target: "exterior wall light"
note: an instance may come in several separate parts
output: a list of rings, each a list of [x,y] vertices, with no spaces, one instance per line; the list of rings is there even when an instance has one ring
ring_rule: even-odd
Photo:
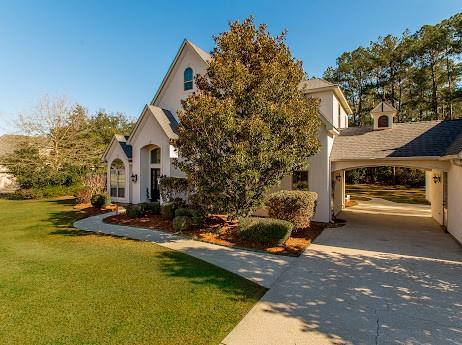
[[[441,176],[438,175],[434,175],[433,178],[434,183],[436,184],[441,182]]]
[[[131,177],[131,181],[135,183],[137,182],[137,174],[132,174]]]

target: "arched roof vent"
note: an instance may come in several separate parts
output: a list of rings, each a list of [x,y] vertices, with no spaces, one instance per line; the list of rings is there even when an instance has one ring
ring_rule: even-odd
[[[374,130],[388,129],[393,127],[393,119],[397,113],[397,109],[391,105],[384,101],[381,101],[370,113],[371,117],[372,116],[374,124]]]

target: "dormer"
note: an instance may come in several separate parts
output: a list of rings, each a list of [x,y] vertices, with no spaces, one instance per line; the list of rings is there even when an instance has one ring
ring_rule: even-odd
[[[378,130],[389,129],[393,127],[393,119],[397,113],[397,109],[392,106],[386,102],[382,101],[370,112],[371,117],[372,115],[374,126],[374,130]]]

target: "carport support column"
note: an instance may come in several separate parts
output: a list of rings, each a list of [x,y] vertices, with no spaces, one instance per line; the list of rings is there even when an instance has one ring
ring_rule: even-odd
[[[337,171],[333,172],[332,176],[333,180],[333,215],[335,216],[343,210],[345,206],[345,170],[340,170],[342,171]]]
[[[432,216],[435,220],[437,222],[441,225],[444,223],[443,196],[443,171],[434,169],[433,168],[431,176],[431,180],[429,181],[430,187],[429,189],[430,193],[430,200],[431,204]]]

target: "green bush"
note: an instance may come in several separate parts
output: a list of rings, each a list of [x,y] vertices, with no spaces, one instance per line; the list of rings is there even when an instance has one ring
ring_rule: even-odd
[[[73,196],[80,187],[76,185],[71,186],[53,185],[48,185],[48,186],[29,188],[25,188],[17,190],[14,194],[14,198],[19,199],[34,199],[53,198],[63,196]]]
[[[175,216],[183,216],[192,217],[195,210],[187,208],[179,208],[175,210]]]
[[[92,196],[91,201],[92,206],[96,208],[101,208],[104,206],[108,205],[110,202],[110,196],[106,193],[102,193],[100,194],[94,194],[96,195]]]
[[[171,220],[174,218],[175,214],[175,204],[173,203],[166,203],[161,206],[161,214],[166,218]]]
[[[182,216],[190,217],[193,226],[202,226],[204,221],[204,215],[198,210],[191,208],[186,208],[182,207],[184,208],[179,208],[175,210],[175,217]]]
[[[267,198],[265,203],[268,209],[269,215],[270,217],[288,221],[294,224],[295,228],[304,228],[309,226],[316,207],[317,193],[313,192],[296,190],[289,190],[287,191],[281,191],[270,194]]]
[[[128,205],[124,208],[126,208],[126,215],[130,218],[138,218],[143,216],[144,214],[143,209],[142,211],[142,206],[138,205]]]
[[[192,222],[191,217],[185,216],[176,216],[173,220],[173,228],[177,231],[183,231],[187,230],[191,228]]]
[[[165,176],[160,178],[160,183],[159,187],[162,200],[168,202],[172,202],[183,197],[185,197],[188,191],[188,182],[186,178],[174,177]]]
[[[239,220],[239,227],[237,231],[238,237],[244,240],[255,241],[263,244],[276,245],[282,245],[290,236],[293,228],[293,224],[287,221],[269,218],[247,217]]]
[[[155,215],[160,214],[161,207],[159,202],[148,202],[140,204],[141,209],[143,212],[144,213],[157,214]]]

